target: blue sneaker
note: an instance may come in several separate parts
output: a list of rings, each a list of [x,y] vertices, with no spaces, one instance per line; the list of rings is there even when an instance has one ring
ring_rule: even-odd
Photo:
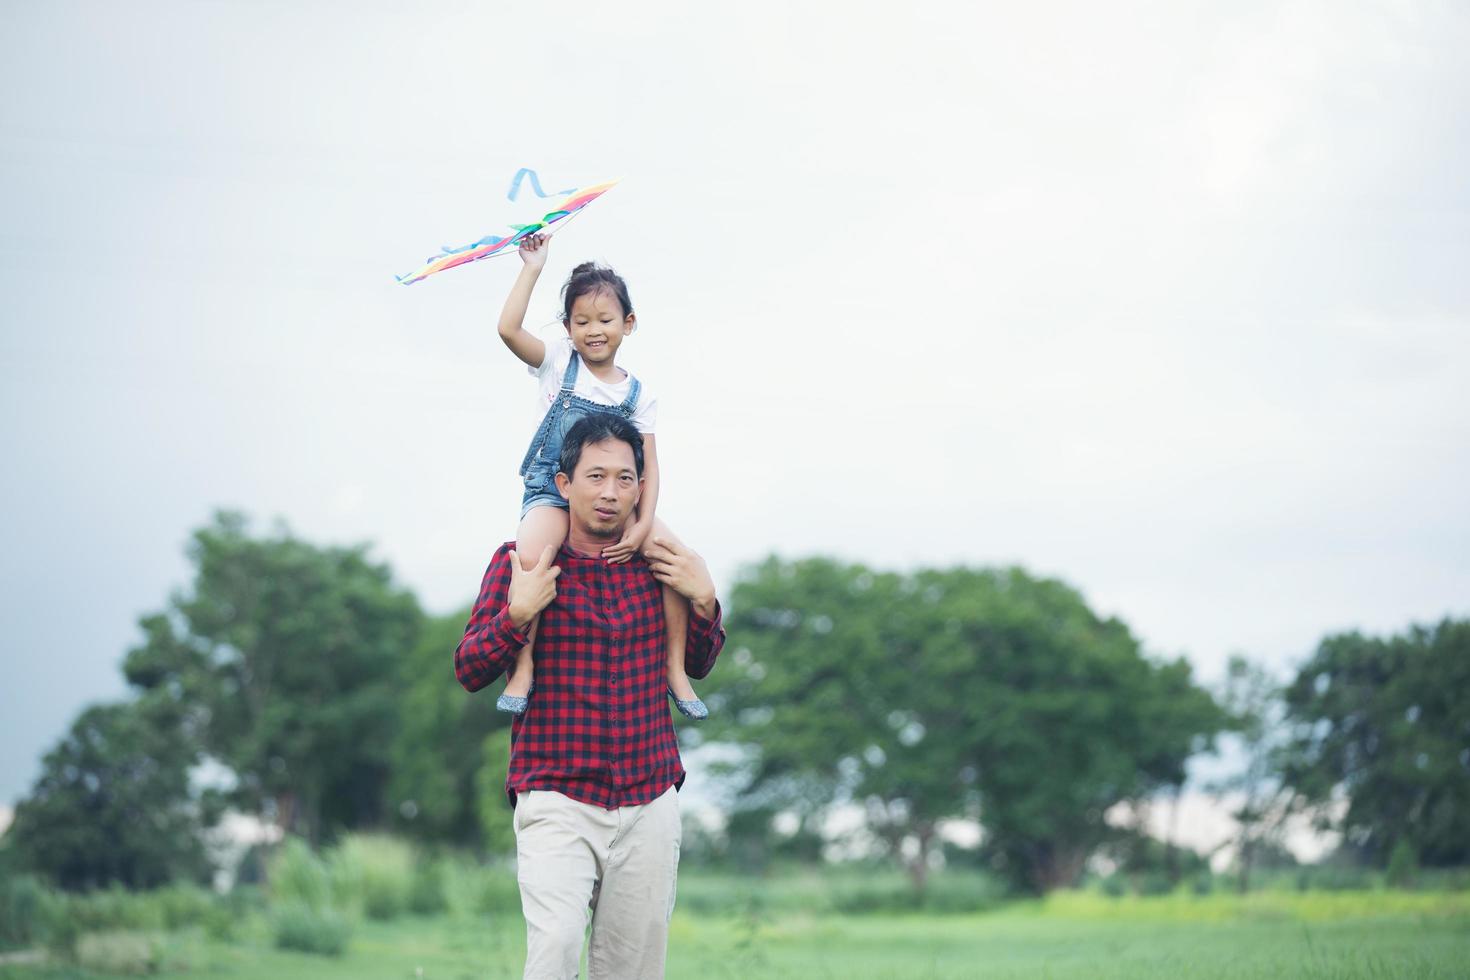
[[[678,698],[670,687],[668,691],[669,696],[674,699],[677,710],[689,718],[696,720],[702,720],[708,717],[709,713],[708,708],[702,700],[697,697],[691,700],[683,700]]]
[[[497,710],[518,715],[524,714],[528,707],[529,697],[534,690],[534,681],[525,696],[514,696],[506,694],[502,694],[497,698],[496,705]]]

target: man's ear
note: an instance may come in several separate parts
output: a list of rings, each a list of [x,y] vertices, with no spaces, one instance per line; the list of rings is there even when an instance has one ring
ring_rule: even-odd
[[[563,498],[569,500],[569,488],[571,480],[565,473],[558,471],[555,476],[556,487]]]

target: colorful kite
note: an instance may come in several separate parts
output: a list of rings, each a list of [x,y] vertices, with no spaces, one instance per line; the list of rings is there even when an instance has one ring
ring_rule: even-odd
[[[519,241],[529,235],[554,228],[575,214],[616,184],[616,179],[571,191],[563,201],[534,223],[511,226],[514,232],[508,237],[487,236],[473,243],[457,248],[443,247],[440,254],[430,257],[424,266],[411,274],[396,277],[399,282],[406,285],[417,282],[432,274],[470,262],[514,251]],[[522,176],[528,175],[537,194],[544,197],[533,172],[523,169],[518,172],[511,185],[510,199],[515,200]]]

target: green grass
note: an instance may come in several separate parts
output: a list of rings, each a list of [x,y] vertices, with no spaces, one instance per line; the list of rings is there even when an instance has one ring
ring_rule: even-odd
[[[1446,978],[1470,976],[1470,896],[1464,893],[1356,892],[1283,892],[1114,898],[1087,892],[1061,893],[1040,901],[1010,903],[990,911],[949,914],[894,913],[851,915],[799,909],[798,895],[819,906],[817,887],[809,882],[746,882],[731,911],[701,912],[682,908],[676,913],[670,941],[668,978],[826,977],[853,980],[888,978],[1226,978]],[[315,956],[275,949],[267,920],[256,915],[230,942],[210,939],[198,928],[169,935],[158,976],[273,978],[506,978],[519,977],[524,953],[522,921],[511,911],[359,922],[342,957]],[[0,966],[0,978],[95,977],[101,974],[50,968]],[[686,875],[680,895],[734,883],[725,879]]]

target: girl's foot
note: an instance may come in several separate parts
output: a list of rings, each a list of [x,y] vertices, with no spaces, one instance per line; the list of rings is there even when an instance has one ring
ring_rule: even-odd
[[[496,706],[498,710],[518,715],[522,714],[527,710],[529,697],[534,688],[534,681],[526,689],[524,695],[511,694],[512,685],[508,683],[506,691],[497,698]]]
[[[701,720],[707,718],[709,713],[706,705],[693,690],[687,678],[681,671],[680,676],[669,681],[668,692],[675,702],[677,708],[682,714],[695,720]]]

